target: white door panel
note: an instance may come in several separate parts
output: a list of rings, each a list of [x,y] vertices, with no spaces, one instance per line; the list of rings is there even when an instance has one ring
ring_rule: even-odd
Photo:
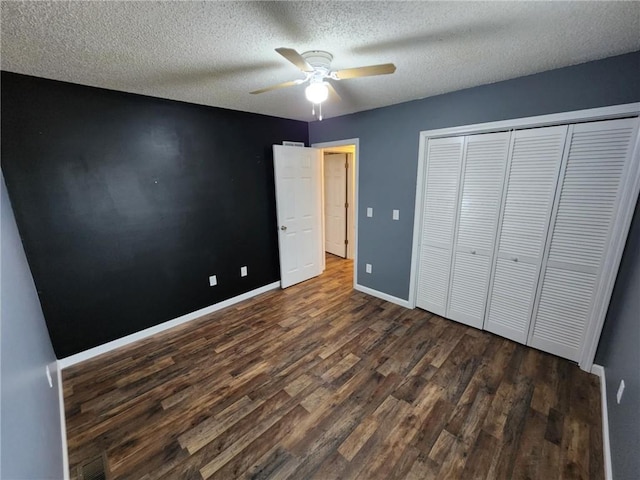
[[[509,148],[510,132],[499,132],[501,133],[477,135],[467,137],[466,151],[463,166],[462,188],[458,226],[456,241],[456,249],[482,251],[492,255],[495,240],[496,230],[502,194],[502,186]]]
[[[485,322],[485,329],[492,332],[523,344],[526,344],[532,308],[538,280],[538,263],[526,263],[514,257],[507,259],[498,257],[495,269],[490,300],[487,312],[487,318]]]
[[[283,288],[319,275],[322,270],[322,245],[320,173],[321,167],[320,150],[311,148],[295,147],[273,145],[274,164],[280,257],[281,282]]]
[[[577,360],[579,355],[582,336],[590,309],[596,280],[596,275],[592,273],[578,272],[548,266],[545,272],[535,321],[529,345],[571,360]]]
[[[459,215],[455,238],[454,254],[447,316],[452,319],[482,329],[485,313],[486,301],[502,195],[503,180],[509,152],[511,132],[494,133],[470,136],[466,138],[465,152],[462,167]]]
[[[449,138],[433,140],[429,142],[426,176],[426,185],[423,214],[423,243],[439,246],[450,249],[453,239],[458,197],[459,176],[461,165],[464,137]]]
[[[430,140],[427,149],[425,176],[425,191],[423,199],[418,272],[418,282],[416,300],[417,306],[442,316],[446,314],[447,299],[449,287],[452,249],[456,214],[457,210],[459,177],[462,160],[464,137],[449,138]]]
[[[416,302],[417,306],[433,313],[443,316],[446,314],[445,310],[449,285],[449,279],[451,259],[451,251],[448,249],[423,245],[421,252],[421,267],[419,271],[418,286],[419,295]]]
[[[490,257],[464,252],[456,252],[452,270],[452,277],[449,298],[449,306],[446,317],[476,328],[482,328],[490,269]]]
[[[501,221],[498,236],[497,256],[489,294],[487,312],[484,329],[525,344],[527,339],[552,208],[568,127],[558,126],[516,131],[514,135],[511,158],[508,164]]]
[[[621,189],[630,160],[638,123],[638,119],[621,119],[574,125],[569,132],[569,147],[558,184],[552,224],[548,237],[546,254],[547,258],[541,274],[542,284],[535,307],[534,318],[529,340],[530,344],[572,360],[579,360],[585,331],[592,318],[594,300],[599,285],[604,258],[610,243],[610,237],[620,200]]]

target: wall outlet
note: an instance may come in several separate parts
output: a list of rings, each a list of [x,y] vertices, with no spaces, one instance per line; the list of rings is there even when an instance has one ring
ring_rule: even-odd
[[[367,207],[367,217],[373,217],[373,208],[371,207]]]
[[[623,394],[625,388],[625,384],[624,380],[621,380],[620,383],[617,393],[617,404],[620,404]]]
[[[209,285],[212,286],[216,286],[217,284],[217,276],[215,275],[213,275],[209,277]]]
[[[365,263],[365,269],[366,273],[372,273],[372,265],[367,263],[366,265]]]
[[[49,387],[52,388],[53,388],[53,383],[51,374],[49,366],[47,364],[46,369],[46,375]]]
[[[392,219],[395,220],[399,220],[399,211],[398,209],[394,209],[392,213]]]
[[[240,270],[241,277],[243,277],[247,276],[248,272],[247,270],[247,266],[242,266]]]

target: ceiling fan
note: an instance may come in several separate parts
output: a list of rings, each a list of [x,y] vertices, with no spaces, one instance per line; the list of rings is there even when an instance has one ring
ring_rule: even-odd
[[[274,50],[291,62],[304,73],[305,78],[282,83],[250,92],[252,94],[258,94],[282,88],[309,83],[305,90],[305,96],[312,104],[312,112],[315,116],[315,106],[319,106],[319,120],[322,120],[321,104],[328,98],[329,94],[338,99],[340,98],[333,86],[328,80],[341,80],[394,73],[396,69],[395,65],[391,63],[352,68],[331,71],[331,63],[334,57],[331,53],[319,50],[308,51],[301,54],[294,49],[281,47]]]

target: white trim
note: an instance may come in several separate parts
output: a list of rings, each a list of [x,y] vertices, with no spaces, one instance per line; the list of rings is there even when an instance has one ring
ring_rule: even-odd
[[[355,230],[356,212],[355,207],[356,203],[355,194],[355,149],[353,153],[347,153],[347,162],[348,166],[347,177],[348,186],[347,191],[347,201],[351,207],[348,210],[348,217],[347,226],[348,232],[347,237],[349,241],[347,252],[347,258],[353,260],[354,258],[356,244],[355,243]]]
[[[381,299],[407,308],[413,308],[408,300],[405,300],[364,286],[356,284],[353,289]]]
[[[68,448],[66,428],[66,419],[64,403],[64,397],[62,380],[60,360],[56,361],[56,372],[59,406],[59,410],[61,434],[61,443],[63,466],[63,470],[64,480],[69,480],[70,478],[68,455]]]
[[[269,291],[280,288],[281,283],[278,281],[253,290],[204,308],[184,315],[177,318],[126,336],[68,357],[58,360],[58,364],[59,370],[63,369],[124,346],[149,337],[172,328],[220,310]]]
[[[359,199],[358,195],[359,189],[359,173],[360,169],[359,146],[359,138],[351,138],[347,139],[326,142],[314,143],[310,146],[312,147],[322,149],[330,147],[336,147],[348,145],[354,145],[354,161],[353,163],[355,171],[354,200],[354,228],[355,232],[353,240],[354,244],[354,269],[353,286],[357,290],[358,282],[357,278],[358,264],[358,211]]]
[[[619,118],[627,116],[634,116],[640,114],[640,102],[597,108],[528,117],[491,122],[467,125],[422,131],[419,135],[431,138],[475,134],[514,129],[522,129],[543,126],[548,126],[571,123]]]
[[[591,373],[599,377],[600,381],[601,408],[602,414],[603,453],[604,455],[605,480],[613,480],[612,464],[609,433],[608,410],[606,387],[606,379],[604,367],[596,364],[593,364],[591,368]]]
[[[409,308],[416,308],[416,292],[417,262],[419,251],[420,233],[422,229],[423,203],[425,176],[425,169],[426,161],[420,161],[426,158],[427,146],[428,138],[420,133],[419,136],[419,146],[418,163],[416,185],[416,190],[414,212],[414,219],[410,275],[409,294],[408,298]]]

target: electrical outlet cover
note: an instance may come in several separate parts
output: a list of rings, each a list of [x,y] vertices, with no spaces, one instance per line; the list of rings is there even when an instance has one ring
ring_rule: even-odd
[[[248,272],[247,271],[247,266],[242,266],[241,269],[241,275],[242,277],[247,276]]]
[[[216,286],[217,284],[217,276],[215,275],[213,275],[209,277],[209,285],[212,286]]]
[[[371,273],[372,271],[372,265],[370,264],[366,264],[365,267],[366,273]]]

